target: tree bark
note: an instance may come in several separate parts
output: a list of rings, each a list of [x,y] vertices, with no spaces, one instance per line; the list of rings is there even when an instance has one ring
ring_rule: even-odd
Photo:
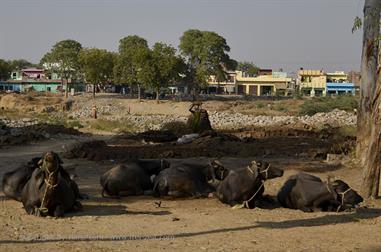
[[[93,97],[95,100],[96,87],[95,83],[94,85],[93,83]]]
[[[68,97],[68,80],[69,79],[65,78],[65,96],[66,100]]]
[[[377,70],[379,59],[379,44],[378,37],[380,33],[380,23],[381,0],[366,0],[364,7],[363,40],[361,67],[360,105],[358,115],[357,155],[361,165],[364,169],[363,172],[362,191],[364,198],[373,198],[378,197],[381,161],[380,157],[381,147],[381,93],[379,73]]]
[[[159,103],[159,101],[160,89],[158,86],[156,89],[156,102]]]
[[[138,90],[138,100],[140,103],[141,99],[141,89],[140,84],[137,84]]]

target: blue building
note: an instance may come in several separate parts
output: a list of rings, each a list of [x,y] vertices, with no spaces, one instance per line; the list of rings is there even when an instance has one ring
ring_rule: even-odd
[[[0,91],[4,91],[21,92],[22,90],[22,86],[21,82],[14,82],[4,81],[0,81]]]
[[[356,91],[356,88],[354,84],[352,83],[341,83],[331,82],[327,82],[326,85],[326,94],[329,95],[345,95],[350,94],[355,95]]]

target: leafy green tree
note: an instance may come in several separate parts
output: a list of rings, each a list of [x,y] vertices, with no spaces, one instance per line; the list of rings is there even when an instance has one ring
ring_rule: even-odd
[[[49,52],[44,55],[40,62],[40,64],[50,72],[52,73],[56,73],[60,76],[62,80],[66,80],[65,97],[69,96],[68,95],[68,88],[67,83],[68,79],[79,79],[81,76],[79,60],[79,54],[82,49],[82,45],[77,41],[68,39],[69,40],[63,40],[56,43]]]
[[[11,68],[10,64],[6,61],[2,59],[0,59],[0,80],[7,80],[9,77],[11,72]]]
[[[243,61],[245,62],[239,62],[237,68],[237,70],[244,72],[247,75],[252,77],[258,74],[258,73],[260,69],[254,63],[250,62]]]
[[[120,40],[119,49],[119,55],[117,56],[114,68],[114,80],[118,83],[125,84],[138,87],[138,97],[140,100],[141,87],[142,83],[144,85],[150,78],[148,69],[147,69],[150,64],[147,65],[147,61],[151,59],[150,50],[147,43],[145,39],[135,35],[131,36],[128,36]]]
[[[207,80],[210,75],[218,75],[220,79],[224,75],[225,70],[230,68],[236,64],[235,61],[231,60],[228,54],[230,48],[227,44],[226,39],[214,32],[206,31],[202,31],[194,29],[190,29],[184,33],[180,39],[180,43],[179,47],[183,56],[186,58],[188,67],[188,79],[194,91],[200,87],[207,84]]]
[[[94,48],[87,49],[82,49],[79,55],[79,62],[82,68],[83,73],[86,81],[93,84],[93,97],[95,97],[95,85],[103,85],[112,79],[113,75],[114,59],[114,54],[106,50]]]
[[[160,88],[167,87],[169,83],[174,82],[180,79],[179,73],[181,73],[182,62],[182,58],[176,55],[176,49],[169,45],[157,42],[153,47],[151,53],[151,65],[149,70],[153,72],[152,76],[151,74],[152,79],[149,83],[149,86],[153,87],[156,91],[156,99],[159,100]]]
[[[9,63],[12,71],[16,71],[27,68],[33,67],[37,67],[39,65],[35,64],[34,64],[24,59],[16,59],[14,60],[10,60]]]

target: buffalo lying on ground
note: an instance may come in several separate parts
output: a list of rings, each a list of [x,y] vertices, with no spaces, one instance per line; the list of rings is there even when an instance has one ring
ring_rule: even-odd
[[[100,179],[100,182],[103,189],[102,192],[102,196],[105,197],[105,194],[116,197],[136,195],[151,194],[153,186],[151,176],[159,174],[160,171],[169,167],[169,161],[162,159],[148,159],[144,160],[140,160],[132,161],[126,164],[121,164],[114,167],[108,171],[103,174]]]
[[[269,163],[260,161],[252,161],[250,165],[246,167],[235,170],[229,170],[227,175],[225,179],[220,182],[216,189],[216,194],[220,201],[231,206],[239,205],[244,206],[248,208],[255,208],[255,201],[263,195],[264,189],[264,182],[265,180],[283,176],[283,170],[270,165]]]
[[[279,192],[277,196],[279,202],[283,207],[301,210],[305,212],[324,211],[341,211],[355,207],[358,204],[363,201],[363,198],[354,190],[341,180],[336,180],[332,182],[324,182],[319,178],[309,174],[303,173],[299,173],[299,174],[291,176],[285,183]]]
[[[225,169],[220,165],[218,161],[208,162],[209,163],[201,162],[195,162],[171,163],[171,167],[160,172],[159,175],[154,178],[154,182],[153,195],[156,197],[160,197],[169,196],[174,198],[193,197],[206,197],[215,190],[212,183],[216,180],[220,180],[224,178],[224,173]]]
[[[27,183],[35,169],[38,168],[38,163],[41,158],[42,157],[36,157],[31,160],[25,164],[21,165],[20,167],[12,171],[8,172],[3,175],[2,185],[2,189],[5,195],[6,196],[10,198],[14,199],[18,201],[21,201],[21,193],[26,183]]]
[[[27,213],[42,216],[48,215],[58,217],[63,217],[64,213],[73,210],[81,209],[81,205],[78,200],[80,196],[77,184],[72,180],[67,172],[61,166],[62,162],[58,155],[53,152],[47,152],[39,162],[38,161],[39,168],[33,171],[30,178],[25,185],[21,193],[21,200]]]

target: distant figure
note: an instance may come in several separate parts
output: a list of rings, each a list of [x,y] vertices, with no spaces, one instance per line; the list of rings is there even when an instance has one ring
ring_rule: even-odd
[[[92,117],[95,119],[97,119],[97,108],[95,104],[92,106]]]
[[[189,110],[192,114],[188,119],[188,126],[191,128],[193,133],[203,133],[201,132],[212,130],[211,124],[206,110],[201,108],[202,103],[200,102],[193,102],[192,105]]]

